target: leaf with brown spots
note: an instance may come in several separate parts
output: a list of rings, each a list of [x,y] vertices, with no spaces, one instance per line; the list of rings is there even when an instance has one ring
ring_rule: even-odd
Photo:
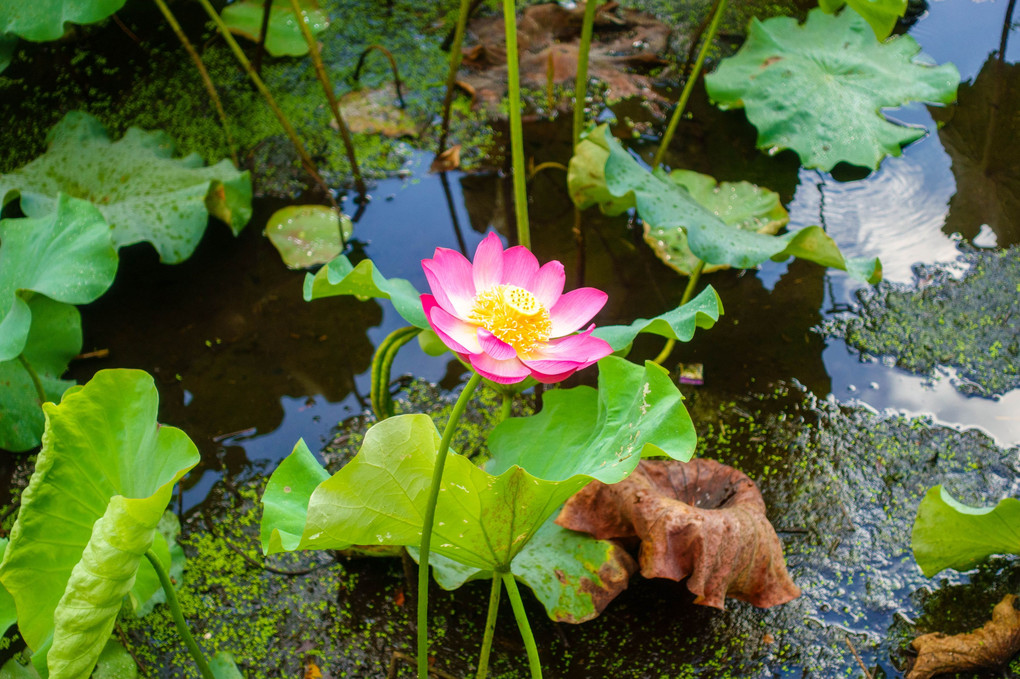
[[[785,603],[801,594],[787,572],[779,539],[766,517],[764,501],[753,481],[740,471],[711,460],[697,459],[688,462],[644,460],[630,477],[612,486],[595,481],[570,499],[557,519],[559,525],[591,534],[600,539],[640,537],[639,562],[642,575],[680,580],[687,578],[687,588],[697,596],[695,603],[724,609],[724,597],[738,598],[763,608]]]
[[[927,679],[938,675],[983,669],[1002,668],[1020,649],[1020,612],[1015,607],[1017,596],[1008,593],[993,609],[992,619],[980,628],[971,632],[950,636],[940,633],[929,633],[916,638],[911,645],[919,653],[907,674],[905,679]]]

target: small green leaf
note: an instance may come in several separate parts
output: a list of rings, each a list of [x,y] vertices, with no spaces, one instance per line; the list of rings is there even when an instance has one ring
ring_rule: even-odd
[[[963,571],[970,570],[993,554],[1020,554],[1020,500],[1005,497],[993,508],[976,508],[958,502],[940,485],[929,490],[920,503],[912,532],[912,547],[915,557],[925,576],[931,577],[948,568]]]
[[[716,323],[723,312],[723,305],[716,291],[710,285],[686,304],[651,319],[639,318],[629,325],[600,326],[592,334],[607,341],[616,353],[629,347],[638,334],[647,332],[683,342],[691,341],[697,328],[708,329]]]
[[[0,34],[11,33],[36,42],[57,40],[63,36],[65,31],[65,23],[88,24],[101,21],[120,9],[126,0],[36,0],[29,2],[21,0],[3,0],[0,4]]]
[[[19,629],[28,646],[41,656],[46,645],[45,660],[51,677],[88,677],[107,640],[125,597],[129,593],[145,552],[152,547],[157,527],[169,501],[174,484],[200,460],[198,450],[181,430],[156,424],[158,397],[151,376],[136,370],[107,370],[98,372],[86,386],[70,388],[59,405],[45,403],[46,425],[44,444],[22,502],[0,570],[0,581],[15,599]]]
[[[418,334],[418,339],[419,345],[423,352],[430,356],[441,356],[450,350],[432,329],[427,329]]]
[[[303,441],[299,440],[289,456],[283,460],[270,478],[263,496],[263,518],[261,524],[261,538],[263,549],[267,554],[297,549],[307,518],[308,501],[316,487],[329,478],[329,474],[319,463]]]
[[[649,229],[667,230],[684,229],[692,253],[709,264],[746,268],[754,267],[770,259],[780,261],[792,256],[847,271],[853,277],[872,283],[881,279],[881,266],[877,259],[845,259],[834,242],[820,227],[811,226],[777,236],[750,232],[728,225],[696,201],[687,190],[673,182],[663,171],[647,172],[609,133],[607,124],[593,130],[576,148],[568,173],[568,188],[577,207],[581,209],[597,204],[604,213],[614,215],[634,207]]]
[[[134,660],[122,644],[115,638],[110,637],[98,659],[92,679],[133,679],[138,676],[138,667]]]
[[[329,207],[318,205],[291,205],[276,211],[268,220],[265,232],[288,268],[303,269],[328,262],[338,256],[343,250],[343,243],[350,238],[353,228],[350,218]]]
[[[244,679],[243,675],[237,667],[233,657],[229,652],[222,651],[215,654],[209,663],[213,676],[217,679]]]
[[[898,19],[904,15],[908,4],[907,0],[819,0],[819,7],[828,14],[833,14],[846,5],[863,17],[871,27],[877,40],[881,41],[889,37],[896,25]]]
[[[121,247],[143,241],[151,242],[164,262],[177,263],[189,257],[204,233],[210,215],[226,223],[236,236],[250,219],[252,190],[249,173],[239,172],[226,160],[207,168],[196,153],[183,158],[173,158],[174,142],[164,133],[130,128],[120,140],[113,143],[97,119],[83,112],[70,112],[48,134],[48,152],[23,167],[0,177],[0,206],[19,196],[21,209],[27,216],[39,218],[52,212],[59,194],[64,193],[93,203],[103,215],[110,227],[115,245]]]
[[[308,46],[289,0],[272,0],[269,21],[265,43],[266,50],[273,56],[302,56],[308,53]],[[254,42],[258,41],[261,28],[264,4],[263,0],[242,0],[225,6],[221,14],[223,20],[231,31]],[[315,35],[325,30],[329,24],[328,16],[319,7],[316,0],[299,0],[303,19]]]
[[[892,123],[881,111],[913,102],[948,103],[954,102],[960,77],[954,65],[929,66],[916,59],[921,47],[905,34],[879,44],[868,22],[855,12],[847,10],[834,17],[814,8],[802,26],[792,17],[774,17],[763,22],[752,18],[747,40],[736,55],[722,60],[715,72],[705,77],[706,91],[722,110],[745,107],[748,120],[758,129],[758,147],[771,152],[789,148],[798,153],[804,166],[830,171],[839,161],[874,169],[886,155],[900,156],[902,146],[925,135],[925,129]]]
[[[371,260],[363,260],[356,266],[352,265],[346,256],[341,255],[314,274],[307,274],[304,284],[304,300],[309,301],[325,297],[344,295],[351,295],[361,298],[377,298],[390,299],[398,313],[410,324],[423,329],[430,329],[420,301],[420,294],[409,281],[400,278],[386,279],[375,267]]]

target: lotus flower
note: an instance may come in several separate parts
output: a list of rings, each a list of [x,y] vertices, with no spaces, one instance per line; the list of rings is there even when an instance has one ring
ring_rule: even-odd
[[[577,333],[605,304],[608,294],[594,288],[582,288],[563,294],[565,274],[563,265],[557,260],[540,267],[536,258],[527,248],[519,246],[504,250],[497,235],[492,233],[479,244],[472,263],[458,252],[438,247],[433,257],[422,262],[432,293],[420,296],[424,311],[432,328],[444,343],[485,378],[503,384],[517,383],[530,376],[543,383],[558,382],[613,352],[608,343],[592,335],[594,324]]]

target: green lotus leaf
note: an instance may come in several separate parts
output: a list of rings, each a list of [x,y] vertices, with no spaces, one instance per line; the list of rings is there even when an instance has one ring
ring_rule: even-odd
[[[37,373],[48,401],[59,402],[61,395],[75,382],[60,379],[71,359],[81,351],[82,336],[80,315],[76,307],[37,294],[26,301],[32,320],[22,355]],[[29,374],[19,359],[0,362],[0,449],[18,452],[29,450],[39,444],[44,428],[44,418],[36,388]]]
[[[907,8],[907,0],[819,0],[819,7],[828,14],[833,14],[846,5],[856,12],[868,22],[875,34],[876,39],[880,41],[885,40],[893,31],[899,18],[903,16]]]
[[[138,676],[138,666],[125,647],[116,638],[110,638],[107,642],[98,659],[92,679],[133,679]]]
[[[401,278],[386,279],[375,267],[371,260],[363,260],[354,267],[346,256],[340,255],[314,274],[307,274],[304,283],[304,300],[309,301],[325,297],[344,295],[351,295],[361,298],[375,298],[390,299],[396,310],[408,323],[425,330],[430,329],[420,301],[420,294],[410,282]]]
[[[880,44],[867,22],[857,12],[845,11],[834,17],[814,8],[802,26],[790,16],[751,21],[747,40],[735,56],[722,60],[715,72],[704,78],[708,95],[723,109],[745,107],[747,118],[758,130],[758,147],[771,152],[789,148],[797,152],[804,166],[830,171],[839,161],[874,169],[886,155],[900,156],[902,146],[925,136],[925,129],[895,124],[882,114],[882,109],[902,106],[910,102],[947,103],[954,101],[960,78],[955,65],[930,66],[915,59],[921,48],[910,36],[899,36]]]
[[[32,315],[27,299],[38,293],[67,304],[84,304],[95,300],[111,285],[117,269],[117,256],[110,239],[109,229],[100,213],[87,202],[61,195],[55,201],[55,209],[37,218],[9,219],[0,221],[0,362],[17,358],[25,348],[32,323]]]
[[[19,195],[22,212],[31,217],[41,217],[53,211],[58,194],[63,193],[92,202],[104,216],[111,230],[114,244],[120,247],[144,241],[151,242],[164,262],[177,263],[189,257],[202,237],[210,214],[226,223],[236,235],[250,219],[252,190],[249,173],[238,171],[226,160],[207,168],[196,153],[183,158],[173,158],[174,142],[164,133],[130,128],[120,140],[112,142],[99,121],[87,113],[70,112],[48,133],[48,152],[21,168],[0,177],[0,204],[5,205]]]
[[[627,349],[639,333],[649,333],[684,342],[691,341],[697,328],[707,329],[712,327],[723,312],[723,306],[717,292],[711,286],[708,286],[687,303],[673,310],[650,319],[639,318],[629,325],[600,326],[592,334],[609,343],[615,353]]]
[[[266,49],[272,56],[302,56],[308,53],[309,49],[289,0],[272,0],[265,44]],[[240,0],[223,8],[221,15],[223,20],[232,32],[257,43],[261,30],[264,0]],[[318,34],[325,30],[329,24],[328,17],[315,0],[299,0],[298,4],[302,11],[302,17],[313,33]]]
[[[215,679],[244,679],[242,674],[237,667],[233,656],[228,652],[222,651],[217,653],[209,660],[210,669]]]
[[[343,250],[343,243],[352,235],[353,227],[350,218],[329,207],[318,205],[291,205],[278,210],[270,217],[265,230],[266,234],[288,268],[301,269],[328,262],[338,256]]]
[[[599,391],[587,387],[547,392],[542,414],[504,421],[490,435],[491,471],[481,470],[464,457],[450,453],[436,510],[433,550],[464,565],[488,571],[508,566],[542,524],[564,500],[595,478],[610,483],[622,480],[635,468],[642,454],[657,453],[688,460],[694,449],[695,434],[680,394],[664,369],[650,362],[643,367],[612,356],[600,362]],[[406,415],[384,419],[369,430],[359,453],[346,467],[318,485],[304,502],[307,488],[270,480],[263,501],[267,507],[296,506],[289,517],[275,514],[262,522],[263,548],[268,552],[299,549],[345,549],[355,545],[417,545],[420,539],[424,506],[440,438],[431,419],[424,415]],[[316,464],[301,443],[281,467],[284,479],[295,479],[298,470]]]
[[[958,502],[941,486],[935,486],[928,491],[919,506],[912,532],[911,542],[914,555],[925,576],[931,577],[948,568],[963,571],[970,570],[989,557],[996,554],[1020,554],[1020,499],[1004,498],[994,507],[976,508]]]
[[[65,34],[65,23],[88,24],[101,21],[120,9],[126,0],[33,0],[29,2],[22,0],[0,0],[0,34],[9,33],[18,35],[25,39],[38,42],[57,40]]]
[[[774,235],[788,223],[789,217],[777,193],[744,181],[718,183],[710,176],[687,170],[674,170],[667,175],[669,179],[689,192],[694,200],[713,213],[729,226],[752,232]],[[644,239],[663,262],[683,275],[690,275],[700,261],[689,249],[685,229],[678,227],[654,227],[646,223],[644,227]],[[703,273],[709,273],[726,267],[722,265],[704,266]]]
[[[845,259],[834,242],[820,227],[811,226],[781,235],[755,233],[731,226],[696,201],[687,190],[674,182],[662,171],[648,172],[610,135],[607,124],[594,129],[576,148],[568,171],[568,187],[575,205],[581,209],[597,204],[605,214],[616,215],[634,207],[648,228],[662,230],[685,229],[691,252],[709,264],[751,269],[769,259],[780,261],[792,256],[847,271],[851,276],[872,284],[881,278],[881,265],[877,259]]]
[[[136,370],[107,370],[98,372],[88,384],[67,390],[60,404],[45,403],[46,428],[36,468],[26,490],[0,570],[0,581],[16,602],[20,634],[39,657],[45,650],[45,664],[51,677],[87,677],[103,649],[147,550],[151,549],[175,483],[200,460],[198,450],[181,430],[157,424],[158,396],[151,377]]]
[[[0,634],[4,633],[13,625],[17,622],[17,614],[14,599],[6,589],[0,586],[0,630]],[[0,560],[1,562],[9,542],[8,538],[0,538]]]
[[[12,61],[18,41],[17,37],[12,35],[0,33],[0,73],[2,73]]]

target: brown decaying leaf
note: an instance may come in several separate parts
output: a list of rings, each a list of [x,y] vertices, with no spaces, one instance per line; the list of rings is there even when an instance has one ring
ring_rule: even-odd
[[[912,647],[918,651],[918,656],[907,674],[905,679],[925,679],[942,674],[1003,667],[1020,649],[1020,612],[1015,607],[1016,596],[1008,593],[992,610],[992,619],[980,628],[971,632],[950,636],[940,633],[925,634],[912,641]]]
[[[429,171],[431,173],[444,172],[453,170],[459,167],[461,146],[459,144],[451,147],[435,157],[430,166]]]
[[[766,517],[764,501],[753,481],[740,471],[709,459],[696,459],[686,463],[674,461],[643,461],[629,478],[612,486],[595,481],[567,501],[556,522],[567,528],[587,532],[601,539],[640,537],[639,560],[642,576],[667,578],[678,581],[688,577],[687,588],[697,596],[695,603],[723,609],[725,596],[740,599],[763,608],[788,602],[801,594],[787,572],[779,539]]]
[[[650,102],[665,104],[665,100],[653,91],[651,78],[628,71],[635,68],[646,70],[665,63],[658,55],[667,47],[669,28],[650,15],[634,10],[619,9],[614,1],[598,8],[589,58],[589,76],[605,82],[613,100],[639,95]],[[576,8],[568,9],[556,4],[544,4],[527,7],[519,14],[518,26],[519,66],[522,86],[545,91],[549,81],[573,89],[576,76],[584,4],[579,2]],[[498,16],[475,19],[469,23],[468,31],[475,44],[464,49],[463,65],[469,72],[462,80],[475,91],[476,101],[494,114],[507,90],[506,51],[503,18]]]

